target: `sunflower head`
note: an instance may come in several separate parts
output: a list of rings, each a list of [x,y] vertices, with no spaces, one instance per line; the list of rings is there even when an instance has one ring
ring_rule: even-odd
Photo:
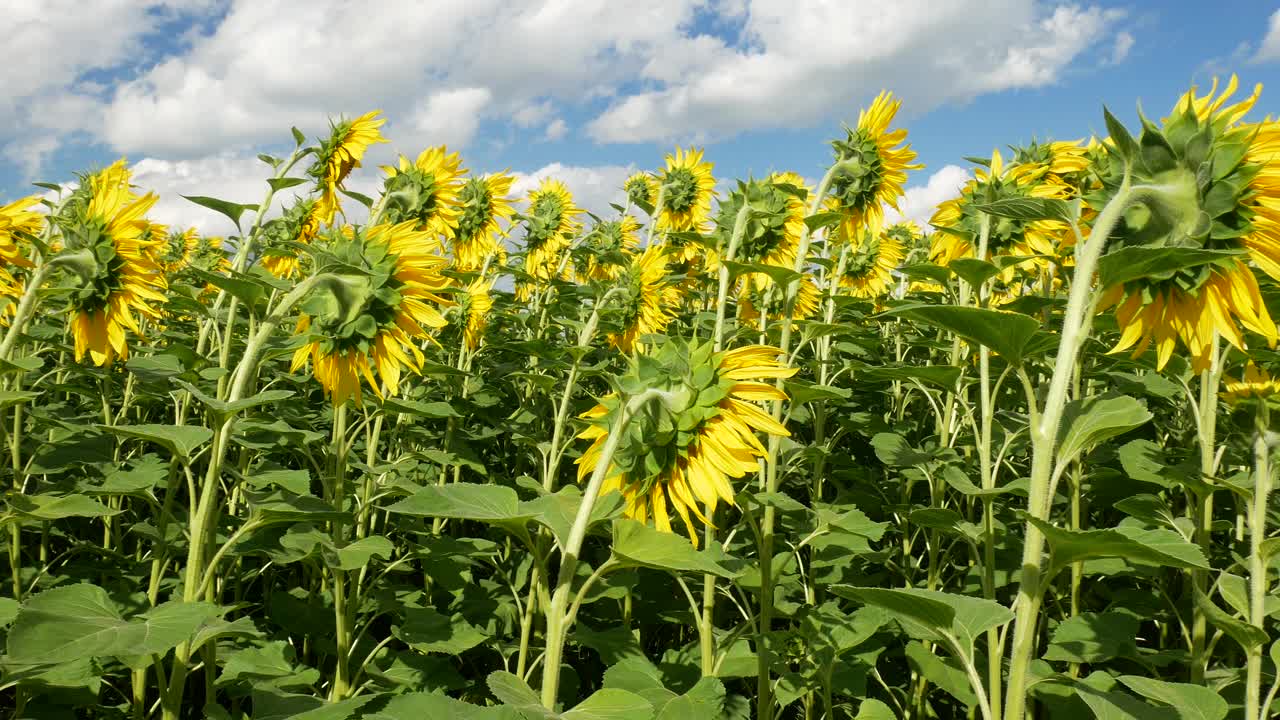
[[[903,195],[907,172],[924,166],[912,163],[917,154],[905,143],[907,133],[905,129],[889,130],[902,102],[893,98],[892,94],[884,90],[873,102],[871,106],[861,112],[855,128],[845,128],[846,137],[832,142],[836,166],[829,191],[840,209],[860,222],[880,222],[884,205],[897,209],[898,199]]]
[[[525,225],[525,272],[537,280],[544,281],[563,276],[561,269],[563,254],[582,225],[574,219],[584,211],[575,205],[572,194],[561,181],[548,179],[530,193]],[[517,288],[517,295],[525,298],[531,290],[526,283]]]
[[[12,265],[25,268],[33,267],[32,261],[26,257],[25,252],[34,239],[39,235],[44,225],[44,215],[34,210],[41,202],[40,196],[28,196],[0,207],[0,261]]]
[[[318,203],[320,221],[325,224],[332,223],[339,206],[337,195],[338,189],[353,169],[359,167],[366,151],[373,144],[386,142],[379,129],[387,120],[377,117],[381,110],[374,110],[353,120],[344,120],[333,124],[328,138],[322,142],[308,173],[314,179],[321,194]]]
[[[463,184],[462,175],[468,171],[462,167],[459,153],[449,153],[445,145],[426,149],[413,162],[401,155],[398,165],[384,168],[388,176],[384,182],[384,208],[381,220],[393,224],[413,220],[422,228],[446,237],[453,237],[461,215],[459,192]]]
[[[906,224],[898,224],[883,232],[873,225],[869,227],[858,227],[847,219],[840,233],[849,239],[848,251],[842,249],[844,266],[839,279],[840,285],[849,289],[853,296],[870,299],[877,299],[887,295],[893,281],[892,273],[905,257],[906,249],[914,239],[911,227]]]
[[[435,306],[453,304],[439,294],[451,282],[439,273],[448,263],[440,254],[439,241],[427,231],[417,229],[415,220],[402,223],[353,229],[350,239],[340,234],[319,257],[320,266],[336,277],[304,300],[299,331],[307,337],[292,359],[294,372],[311,361],[317,378],[336,405],[352,397],[361,402],[361,378],[368,381],[370,388],[379,396],[397,393],[402,370],[420,371],[423,355],[417,347],[418,340],[429,337],[428,330],[442,327],[447,323]]]
[[[598,221],[585,236],[583,244],[589,253],[582,276],[589,280],[613,280],[620,276],[629,264],[639,245],[637,233],[641,227],[633,217],[626,215],[616,221]]]
[[[660,202],[661,207],[657,207],[656,228],[660,230],[699,232],[704,231],[711,212],[711,202],[715,195],[715,179],[712,174],[713,164],[703,160],[702,149],[691,148],[687,151],[677,146],[675,153],[666,155],[666,167],[656,175],[658,189],[655,195],[655,202]]]
[[[126,331],[141,333],[140,318],[159,319],[167,285],[159,257],[166,239],[159,233],[151,233],[151,224],[143,217],[158,199],[153,193],[138,198],[129,188],[129,174],[122,161],[107,169],[85,178],[86,196],[72,206],[72,217],[63,219],[62,228],[65,245],[63,259],[72,271],[71,324],[77,361],[87,353],[96,365],[108,365],[118,358],[128,358]]]
[[[978,249],[983,212],[980,208],[986,204],[1018,198],[1062,199],[1070,195],[1070,189],[1041,165],[1023,164],[1006,164],[997,149],[989,161],[980,161],[974,177],[962,189],[959,197],[941,203],[930,222],[935,229],[930,256],[931,261],[943,266],[960,257],[974,257]],[[1022,219],[990,215],[988,244],[986,260],[994,256],[1007,256],[1035,258],[1030,263],[1037,266],[1046,265],[1069,245],[1069,228],[1063,221],[1054,219]]]
[[[1136,140],[1117,126],[1106,146],[1109,158],[1100,166],[1101,188],[1086,198],[1096,210],[1105,205],[1119,188],[1127,169],[1132,187],[1141,188],[1108,239],[1107,251],[1160,255],[1178,260],[1153,273],[1107,289],[1104,304],[1115,305],[1123,336],[1114,351],[1135,347],[1139,354],[1155,342],[1158,364],[1163,367],[1178,340],[1190,350],[1194,370],[1208,368],[1218,335],[1242,350],[1246,347],[1240,324],[1264,336],[1273,345],[1278,331],[1266,311],[1249,260],[1274,278],[1280,278],[1280,124],[1270,120],[1249,124],[1241,121],[1257,101],[1262,86],[1242,101],[1227,104],[1238,85],[1234,76],[1220,95],[1216,83],[1206,96],[1198,96],[1194,88],[1180,99],[1171,115],[1157,124],[1144,118],[1142,132]]]
[[[651,214],[656,201],[657,189],[657,182],[653,175],[646,172],[637,172],[628,177],[624,182],[623,188],[631,204],[642,209]]]
[[[263,228],[262,266],[274,276],[284,278],[291,278],[297,273],[302,257],[297,245],[309,245],[319,236],[321,225],[320,215],[322,203],[318,200],[303,199],[298,201],[280,217],[266,223]]]
[[[460,325],[462,326],[463,340],[466,349],[473,352],[479,348],[488,322],[488,317],[493,305],[491,293],[493,285],[492,281],[477,278],[467,285],[457,297],[457,311]]]
[[[620,316],[621,332],[608,334],[609,343],[623,352],[629,353],[637,349],[640,338],[646,335],[662,333],[673,318],[681,299],[680,289],[668,281],[669,268],[666,254],[659,247],[650,245],[640,257],[635,258],[621,271],[620,284],[624,293],[622,299],[616,302]]]
[[[747,223],[734,259],[740,262],[769,265],[789,269],[794,268],[804,230],[805,201],[808,191],[802,178],[793,173],[776,173],[763,180],[754,179],[739,183],[720,206],[717,224],[719,246],[727,248],[738,214],[745,205],[748,209]],[[743,275],[742,291],[755,290],[764,291],[773,286],[773,279],[765,273],[748,273]]]
[[[1229,378],[1225,380],[1223,398],[1228,404],[1235,404],[1242,400],[1252,398],[1265,399],[1280,395],[1280,380],[1274,379],[1266,369],[1258,367],[1251,359],[1247,363],[1239,380]]]
[[[761,380],[790,376],[796,371],[779,364],[780,349],[764,346],[749,346],[715,354],[710,344],[692,345],[673,339],[649,354],[636,356],[627,374],[617,380],[618,391],[602,398],[600,404],[583,415],[590,424],[578,437],[595,441],[578,460],[580,481],[590,475],[627,399],[649,390],[657,391],[659,398],[641,407],[630,423],[613,456],[602,493],[617,490],[626,498],[626,516],[645,522],[651,517],[659,531],[672,532],[669,507],[681,518],[695,546],[698,541],[693,519],[708,523],[720,501],[735,505],[735,493],[729,481],[758,470],[758,458],[766,455],[756,431],[785,436],[790,433],[753,402],[786,398],[784,393]]]
[[[161,246],[161,261],[167,272],[174,273],[183,269],[190,264],[200,244],[199,235],[195,228],[189,228],[183,231],[168,232],[164,234]]]
[[[462,271],[479,270],[488,256],[501,250],[500,240],[506,236],[501,223],[509,221],[515,212],[508,197],[514,178],[504,173],[497,173],[490,176],[469,178],[461,188],[458,195],[460,210],[456,230],[452,238],[455,266]]]

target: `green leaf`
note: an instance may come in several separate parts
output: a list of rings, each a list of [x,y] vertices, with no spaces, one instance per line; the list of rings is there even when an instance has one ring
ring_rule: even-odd
[[[1032,317],[1012,312],[982,308],[938,305],[913,305],[889,310],[884,315],[900,316],[947,330],[976,346],[986,346],[1013,365],[1020,365],[1025,351],[1041,326],[1038,321]]]
[[[989,262],[975,258],[957,258],[947,266],[973,288],[977,288],[990,279],[1000,273],[1000,268]]]
[[[281,178],[269,178],[267,181],[273,191],[278,192],[281,190],[300,185],[308,181],[301,178],[283,177]]]
[[[1053,563],[1046,577],[1050,578],[1058,571],[1076,562],[1100,558],[1117,558],[1171,567],[1210,569],[1209,565],[1199,546],[1188,542],[1176,532],[1161,529],[1148,530],[1126,526],[1102,530],[1074,531],[1059,528],[1047,522],[1028,517],[1027,521],[1033,524],[1043,532],[1051,550]]]
[[[23,495],[11,493],[7,497],[10,506],[19,513],[43,520],[58,520],[70,517],[108,517],[120,514],[121,510],[110,508],[94,499],[85,495],[77,494],[63,496],[41,495]]]
[[[110,426],[99,424],[97,428],[122,437],[145,440],[161,446],[183,461],[189,461],[194,451],[212,438],[214,432],[206,427],[184,425],[180,426],[152,424],[138,425],[122,425]]]
[[[1270,637],[1264,629],[1234,617],[1222,610],[1198,588],[1193,588],[1195,604],[1205,613],[1205,617],[1215,626],[1234,640],[1247,652],[1253,648],[1266,643]]]
[[[940,658],[918,641],[906,644],[905,654],[910,663],[931,683],[949,694],[967,707],[973,707],[977,702],[977,698],[970,684],[966,673],[958,661]]]
[[[227,217],[240,229],[240,217],[247,210],[257,210],[258,206],[254,204],[241,204],[206,196],[194,196],[180,195],[185,199],[198,205],[215,211]]]
[[[1171,477],[1173,472],[1164,462],[1162,448],[1154,442],[1144,439],[1136,439],[1127,443],[1119,449],[1118,454],[1122,467],[1131,479],[1154,484],[1164,487],[1173,487],[1174,483]]]
[[[258,307],[263,300],[270,294],[272,288],[253,276],[241,273],[235,274],[212,273],[197,267],[191,267],[187,269],[199,279],[230,294],[251,310]]]
[[[422,720],[439,718],[453,720],[511,720],[522,717],[509,708],[501,707],[480,707],[444,695],[419,692],[393,696],[380,711],[361,715],[362,720]]]
[[[437,401],[433,402],[423,402],[399,398],[389,398],[382,403],[385,409],[393,412],[436,419],[462,417],[449,403]]]
[[[872,699],[863,699],[858,708],[858,713],[854,720],[898,720],[890,707],[880,700]]]
[[[858,377],[875,380],[918,380],[925,384],[949,391],[954,390],[963,371],[961,367],[946,365],[931,365],[927,366],[870,366],[856,370]]]
[[[557,717],[556,713],[543,707],[539,695],[520,677],[511,673],[503,671],[496,671],[488,675],[486,683],[490,690],[499,701],[519,711],[527,717],[540,717],[552,720]]]
[[[837,225],[847,217],[844,213],[833,211],[822,211],[804,218],[804,222],[812,233],[820,229]]]
[[[929,263],[923,263],[904,266],[899,269],[907,278],[914,281],[936,283],[945,288],[950,281],[953,273],[949,268]]]
[[[1045,660],[1081,663],[1100,663],[1119,657],[1130,657],[1138,655],[1134,638],[1138,637],[1139,620],[1136,616],[1121,612],[1105,612],[1101,613],[1082,613],[1064,620],[1054,631],[1049,647],[1043,656]]]
[[[1130,675],[1122,675],[1118,679],[1122,683],[1140,695],[1175,708],[1179,717],[1185,720],[1224,720],[1230,708],[1226,701],[1210,688],[1200,685],[1167,682],[1145,677]]]
[[[0,390],[0,411],[16,405],[29,402],[40,396],[41,393],[37,391],[28,391]]]
[[[1094,396],[1068,403],[1063,413],[1058,450],[1058,464],[1067,464],[1083,452],[1111,438],[1121,435],[1149,422],[1152,416],[1143,404],[1131,396]]]
[[[604,688],[594,693],[581,703],[560,715],[565,720],[649,720],[654,717],[653,707],[645,698],[625,690],[612,688]]]
[[[216,415],[223,418],[240,413],[245,410],[263,405],[275,403],[295,395],[294,391],[288,390],[267,390],[234,402],[226,402],[210,396],[186,381],[175,379],[174,382],[189,392]]]
[[[1048,198],[1024,197],[1009,197],[989,203],[975,204],[973,209],[995,216],[1024,221],[1049,220],[1058,220],[1069,224],[1074,218],[1070,204],[1063,200]]]
[[[442,486],[425,486],[413,495],[386,508],[388,512],[425,517],[438,517],[482,521],[527,520],[533,516],[522,508],[517,494],[510,488],[497,485],[472,483],[455,483]]]
[[[31,597],[21,607],[7,637],[7,655],[12,661],[31,664],[60,662],[73,657],[133,656],[165,653],[190,637],[205,622],[222,614],[224,610],[210,603],[171,601],[156,607],[132,620],[126,620],[104,590],[96,585],[76,584],[51,589]]]
[[[391,558],[395,551],[395,546],[385,537],[375,535],[362,538],[335,550],[326,550],[323,554],[329,567],[347,571],[352,571],[364,568],[375,556],[386,560]]]
[[[802,274],[796,272],[792,269],[763,263],[745,263],[730,261],[726,261],[722,264],[729,269],[731,277],[735,278],[746,274],[757,273],[768,276],[778,285],[785,286],[793,280],[801,278]]]
[[[1085,703],[1094,714],[1096,720],[1169,720],[1167,713],[1158,708],[1146,704],[1124,693],[1106,691],[1081,683],[1076,683],[1074,687],[1076,693]]]
[[[960,643],[959,650],[969,655],[977,638],[988,630],[1010,622],[1014,616],[1010,610],[992,601],[980,598],[915,588],[897,589],[858,587],[836,585],[831,587],[833,592],[888,611],[910,635],[919,639],[935,641],[951,645],[951,638]]]
[[[406,608],[404,615],[404,621],[392,631],[395,636],[419,652],[436,652],[451,655],[458,655],[486,641],[489,637],[483,631],[472,625],[459,613],[448,617],[432,608]]]
[[[1244,250],[1211,250],[1181,247],[1128,246],[1106,254],[1098,261],[1099,287],[1108,288],[1130,281],[1144,278],[1167,279],[1182,270],[1209,264],[1227,262],[1239,258]]]
[[[243,493],[258,520],[271,523],[308,521],[319,522],[334,520],[342,521],[348,518],[350,514],[346,512],[335,510],[334,506],[317,497],[306,495],[299,495],[283,490],[267,492],[257,492],[246,489]]]
[[[668,570],[707,573],[724,578],[733,578],[739,574],[723,567],[711,553],[705,550],[696,550],[687,537],[659,531],[635,520],[623,519],[614,522],[613,554],[625,564]]]

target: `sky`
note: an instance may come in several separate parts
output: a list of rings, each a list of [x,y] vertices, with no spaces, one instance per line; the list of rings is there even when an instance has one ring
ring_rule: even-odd
[[[289,152],[293,125],[313,138],[326,134],[331,119],[382,109],[388,143],[374,147],[347,187],[371,194],[381,180],[377,166],[443,142],[475,173],[509,170],[520,177],[515,190],[525,192],[546,176],[563,179],[586,209],[605,214],[630,172],[656,169],[676,145],[705,147],[723,188],[734,179],[785,169],[818,178],[831,158],[829,143],[884,88],[904,103],[897,119],[925,167],[910,175],[901,213],[922,222],[967,179],[970,157],[1034,139],[1076,140],[1103,133],[1102,107],[1136,126],[1138,108],[1162,118],[1187,88],[1238,73],[1244,95],[1258,82],[1268,86],[1254,114],[1280,114],[1280,4],[1253,0],[1090,2],[1019,0],[688,0],[452,0],[363,2],[223,0],[0,0],[8,31],[0,56],[0,202],[42,191],[32,181],[61,183],[127,156],[137,185],[161,195],[152,219],[220,235],[231,229],[226,219],[179,197],[202,194],[245,203],[260,202],[270,170],[256,155]]]

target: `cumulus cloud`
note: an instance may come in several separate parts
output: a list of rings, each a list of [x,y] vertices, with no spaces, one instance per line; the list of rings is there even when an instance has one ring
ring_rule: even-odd
[[[957,196],[961,188],[970,178],[969,172],[958,165],[947,165],[931,174],[924,185],[909,186],[905,190],[904,197],[899,200],[899,206],[897,210],[891,208],[886,211],[886,223],[893,223],[904,219],[913,221],[923,229],[929,230],[928,222],[939,203]]]
[[[787,0],[754,0],[744,10],[744,43],[737,47],[711,37],[678,38],[642,71],[657,87],[620,97],[587,127],[589,135],[602,142],[709,140],[752,129],[813,124],[886,87],[893,87],[913,111],[921,112],[950,101],[963,101],[985,92],[1052,85],[1067,66],[1085,50],[1105,40],[1122,11],[1067,5],[1042,14],[1039,3],[1015,0],[940,3],[918,0],[887,4],[853,3],[809,4],[801,13]]]
[[[1271,62],[1280,60],[1280,10],[1276,10],[1270,17],[1268,28],[1267,32],[1253,58],[1255,62]]]
[[[562,181],[574,196],[576,204],[587,211],[603,217],[616,214],[609,203],[623,204],[626,196],[621,187],[626,178],[637,170],[634,165],[575,166],[553,163],[527,173],[515,173],[516,179],[512,186],[512,194],[522,199],[523,208],[523,198],[547,178],[553,178]]]
[[[467,145],[473,138],[479,126],[481,114],[492,99],[492,94],[487,88],[471,87],[438,92],[429,96],[414,111],[411,116],[412,130],[430,143],[461,147]]]

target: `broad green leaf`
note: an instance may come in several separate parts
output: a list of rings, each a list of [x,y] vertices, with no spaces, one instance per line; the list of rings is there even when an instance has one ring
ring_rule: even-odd
[[[282,177],[280,178],[269,178],[267,181],[273,191],[278,191],[299,185],[308,181],[302,178]]]
[[[517,710],[527,717],[540,717],[552,720],[557,717],[556,713],[543,707],[539,695],[520,677],[511,673],[503,671],[496,671],[488,675],[486,683],[490,690],[499,701]]]
[[[1085,703],[1094,714],[1096,720],[1169,720],[1168,714],[1159,708],[1154,707],[1124,693],[1104,690],[1092,687],[1083,683],[1076,683],[1074,687],[1076,693]]]
[[[509,708],[501,707],[483,707],[471,704],[440,694],[418,692],[393,696],[378,712],[368,713],[361,716],[363,720],[426,720],[436,718],[454,720],[514,720],[522,716]]]
[[[594,693],[575,707],[560,716],[565,720],[649,720],[654,716],[652,705],[641,696],[622,689],[604,688]]]
[[[1180,247],[1162,247],[1128,246],[1106,254],[1098,261],[1099,285],[1106,288],[1141,278],[1168,279],[1181,270],[1208,264],[1233,261],[1242,255],[1244,250],[1214,250]]]
[[[989,203],[975,204],[974,209],[994,216],[1024,221],[1053,220],[1069,223],[1075,218],[1068,202],[1060,199],[1028,197],[1008,197]]]
[[[1234,640],[1247,652],[1254,647],[1265,644],[1269,640],[1269,635],[1264,629],[1230,615],[1221,609],[1198,588],[1193,588],[1196,607],[1200,609],[1211,623]]]
[[[126,620],[104,590],[96,585],[76,584],[51,589],[33,596],[23,604],[8,634],[6,653],[11,660],[21,663],[57,663],[72,657],[128,656],[162,654],[188,639],[205,622],[222,614],[224,610],[208,603],[167,602],[131,620]]]
[[[848,216],[844,213],[833,211],[822,211],[813,215],[807,216],[804,220],[810,231],[816,231],[823,228],[833,226],[838,224]]]
[[[10,493],[7,497],[10,506],[19,513],[43,520],[58,520],[70,517],[108,517],[120,514],[121,510],[113,509],[86,495],[76,494],[63,496],[41,495],[23,495]]]
[[[907,278],[915,281],[935,283],[945,288],[952,278],[952,271],[946,267],[928,263],[922,263],[903,266],[900,270]]]
[[[1020,365],[1024,357],[1024,353],[1040,328],[1040,323],[1032,317],[1013,312],[983,308],[937,305],[912,305],[886,311],[885,315],[904,317],[949,331],[974,345],[987,347],[1013,365]]]
[[[247,210],[257,210],[258,206],[254,204],[242,204],[211,197],[180,195],[185,199],[198,205],[215,211],[227,217],[236,225],[238,230],[240,227],[240,217]]]
[[[949,694],[967,707],[974,707],[977,702],[977,697],[972,688],[963,667],[955,659],[939,657],[929,650],[920,641],[914,641],[907,644],[905,654],[910,663],[931,683]]]
[[[1000,273],[1000,268],[989,262],[975,258],[958,258],[949,263],[948,267],[969,285],[974,288],[979,287],[988,280]]]
[[[142,425],[97,425],[98,428],[121,437],[140,439],[160,445],[185,462],[190,460],[194,451],[212,438],[214,431],[202,426],[146,424]]]
[[[1170,477],[1172,472],[1164,462],[1162,449],[1152,441],[1144,439],[1135,439],[1120,448],[1118,454],[1122,466],[1131,479],[1154,484],[1164,487],[1172,487],[1174,483]]]
[[[258,393],[250,397],[233,402],[222,401],[205,393],[193,385],[183,380],[175,379],[174,382],[189,392],[217,416],[224,418],[258,406],[276,403],[287,398],[292,397],[295,393],[289,390],[269,390]]]
[[[439,401],[429,402],[423,402],[400,398],[389,398],[382,403],[384,408],[393,412],[435,419],[455,417],[462,417],[449,403]]]
[[[1082,531],[1065,530],[1035,518],[1026,518],[1043,532],[1051,550],[1053,562],[1048,577],[1073,563],[1096,558],[1117,558],[1172,567],[1209,569],[1209,564],[1198,546],[1188,542],[1176,532],[1161,529],[1149,530],[1124,526],[1111,529]]]
[[[887,465],[894,467],[907,467],[927,464],[939,460],[942,456],[949,455],[953,456],[951,449],[936,450],[938,449],[922,450],[911,447],[905,438],[896,433],[882,432],[875,435],[871,440],[871,444],[878,458]]]
[[[897,720],[896,716],[890,707],[881,701],[874,699],[863,699],[858,706],[858,713],[854,720]]]
[[[1210,688],[1200,685],[1167,682],[1146,677],[1130,675],[1122,675],[1117,679],[1138,694],[1174,708],[1180,717],[1186,720],[1224,720],[1230,708],[1226,701]]]
[[[375,535],[362,538],[335,550],[330,548],[323,551],[327,566],[347,571],[353,571],[365,567],[373,557],[378,557],[384,560],[390,559],[394,554],[395,548],[391,541],[384,537]]]
[[[841,586],[832,586],[833,593],[885,609],[915,638],[949,643],[949,638],[953,638],[960,643],[960,651],[970,654],[976,639],[989,629],[995,628],[1010,622],[1014,616],[1011,611],[998,603],[980,598],[915,588],[897,589]]]
[[[688,538],[672,533],[664,533],[635,520],[624,519],[614,521],[614,540],[612,549],[615,556],[625,564],[668,570],[707,573],[726,578],[736,577],[736,573],[720,565],[716,558],[707,551],[695,549]]]
[[[1043,656],[1045,660],[1081,663],[1100,663],[1119,657],[1130,657],[1138,655],[1134,638],[1138,636],[1139,617],[1121,612],[1105,612],[1101,613],[1083,613],[1065,620],[1054,630],[1049,647]]]
[[[1152,416],[1143,404],[1129,396],[1094,396],[1081,401],[1070,401],[1064,411],[1058,448],[1058,463],[1068,463],[1087,450],[1106,440],[1121,435],[1149,422]]]
[[[407,608],[404,613],[404,620],[394,632],[397,637],[419,652],[436,652],[451,655],[458,655],[484,642],[488,637],[483,631],[467,622],[460,613],[448,617],[432,608]]]
[[[801,278],[801,274],[788,267],[783,267],[762,263],[746,263],[730,261],[726,261],[722,264],[729,269],[731,277],[735,278],[744,275],[755,273],[766,275],[780,286],[785,286],[793,280]]]
[[[261,521],[273,523],[286,522],[321,522],[331,520],[345,520],[350,514],[336,509],[330,504],[314,496],[294,494],[285,490],[277,490],[269,492],[258,492],[245,489],[243,493],[254,513]]]
[[[930,365],[928,366],[870,366],[857,370],[857,377],[875,380],[898,381],[918,380],[927,385],[931,385],[944,390],[951,391],[955,389],[962,373],[962,368],[948,365]]]
[[[499,485],[470,483],[455,483],[442,486],[426,486],[413,495],[386,508],[388,512],[427,517],[439,517],[483,521],[527,519],[532,516],[521,509],[519,499],[514,490]]]
[[[6,409],[15,405],[27,403],[40,396],[40,392],[34,391],[0,390],[0,410]]]

